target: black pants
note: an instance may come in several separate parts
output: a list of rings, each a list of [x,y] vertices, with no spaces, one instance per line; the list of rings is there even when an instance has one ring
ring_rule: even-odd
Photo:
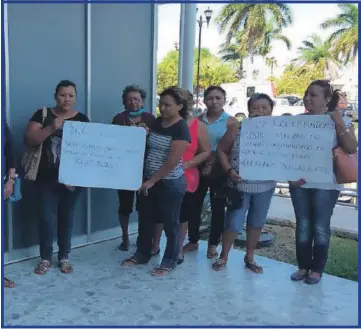
[[[188,213],[184,217],[188,217],[188,230],[189,242],[196,243],[200,240],[200,235],[199,231],[200,227],[202,210],[205,197],[210,188],[211,218],[211,230],[209,238],[209,245],[218,246],[224,228],[225,212],[225,199],[217,197],[217,193],[221,188],[221,184],[213,184],[207,179],[201,177],[199,187],[191,196],[193,199],[193,207],[188,207],[184,211]]]
[[[175,268],[178,262],[180,245],[180,224],[179,220],[181,204],[186,190],[186,181],[184,176],[179,178],[170,180],[163,180],[157,183],[148,191],[148,195],[139,194],[139,205],[138,216],[139,214],[138,230],[137,253],[133,256],[141,263],[146,263],[150,260],[153,238],[154,228],[159,217],[164,226],[164,230],[167,238],[166,248],[164,254],[161,265],[168,268]]]

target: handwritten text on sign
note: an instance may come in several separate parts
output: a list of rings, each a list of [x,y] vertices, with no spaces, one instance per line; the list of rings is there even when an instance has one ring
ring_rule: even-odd
[[[130,127],[125,127],[114,125],[96,123],[66,122],[64,126],[61,153],[61,158],[59,174],[59,182],[70,185],[86,187],[106,188],[130,190],[138,190],[142,184],[143,164],[146,140],[146,132],[144,128]]]
[[[310,182],[329,183],[333,183],[333,169],[332,148],[334,144],[335,134],[334,124],[331,118],[325,115],[306,115],[302,116],[260,117],[243,121],[242,125],[240,141],[240,175],[243,179],[256,180],[296,181],[302,178]]]

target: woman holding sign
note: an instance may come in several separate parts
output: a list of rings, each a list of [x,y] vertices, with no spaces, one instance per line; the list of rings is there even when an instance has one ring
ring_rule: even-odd
[[[161,116],[157,118],[151,128],[147,143],[147,151],[145,159],[145,180],[141,188],[139,196],[139,216],[138,247],[135,254],[122,262],[120,266],[129,266],[148,263],[151,257],[153,235],[156,222],[159,218],[163,225],[167,240],[165,252],[161,264],[152,271],[152,275],[157,276],[167,275],[171,271],[176,268],[179,259],[180,239],[180,209],[187,186],[183,167],[182,158],[191,140],[189,128],[185,119],[188,113],[187,105],[189,101],[184,96],[181,89],[174,87],[169,87],[160,94],[160,110]]]
[[[191,138],[191,142],[185,152],[183,159],[183,168],[185,172],[185,176],[187,183],[187,190],[182,203],[180,214],[180,229],[181,233],[180,248],[180,254],[178,264],[183,263],[184,259],[183,248],[183,244],[188,228],[188,220],[194,213],[194,207],[197,206],[193,193],[196,191],[199,184],[199,171],[198,167],[210,156],[210,145],[209,138],[206,126],[196,117],[191,116],[189,112],[187,118],[187,122],[190,132]],[[157,223],[153,242],[152,255],[156,255],[160,253],[160,249],[159,245],[163,228],[163,223]],[[186,89],[182,89],[184,97],[188,99],[188,109],[190,112],[193,108],[194,102],[193,94]]]
[[[272,197],[274,193],[276,185],[276,181],[258,181],[242,180],[239,173],[240,151],[240,138],[241,124],[238,123],[228,128],[226,133],[218,145],[218,153],[223,170],[228,174],[228,189],[226,190],[227,208],[222,245],[222,251],[220,257],[211,267],[217,271],[221,270],[227,265],[229,251],[236,237],[243,228],[244,222],[247,216],[247,250],[244,259],[245,266],[252,271],[256,273],[263,273],[263,268],[254,261],[254,252],[257,246],[261,232],[266,220]],[[265,94],[254,94],[248,101],[248,106],[249,118],[253,118],[263,116],[271,116],[274,104],[271,98]]]
[[[57,213],[57,225],[58,245],[59,249],[58,256],[58,265],[61,272],[66,274],[72,272],[73,268],[69,262],[68,258],[71,248],[71,243],[74,213],[75,207],[82,188],[60,184],[58,180],[61,151],[61,146],[63,131],[63,125],[65,121],[72,121],[89,122],[88,117],[73,108],[76,100],[77,89],[75,84],[67,79],[59,83],[56,87],[54,98],[56,102],[56,106],[52,108],[46,108],[36,111],[28,123],[25,135],[25,141],[28,147],[38,147],[42,144],[40,161],[35,181],[39,203],[39,243],[41,260],[35,270],[35,274],[42,275],[47,273],[51,266],[55,225],[53,215]]]
[[[343,189],[343,184],[337,184],[336,179],[331,184],[306,182],[302,179],[296,182],[290,182],[290,191],[296,218],[296,250],[298,265],[299,269],[291,275],[291,279],[295,281],[305,280],[307,284],[315,284],[319,282],[327,262],[329,244],[330,240],[330,221],[341,190]],[[337,107],[339,94],[332,92],[332,88],[329,82],[325,80],[317,80],[312,82],[305,92],[304,99],[304,103],[307,111],[307,115],[330,115],[335,124],[336,136],[334,147],[340,146],[344,152],[348,154],[355,154],[357,151],[358,143],[353,130],[351,121],[342,115]]]
[[[123,91],[122,98],[125,111],[117,114],[112,120],[112,124],[124,126],[131,126],[144,127],[148,132],[155,119],[154,115],[146,111],[144,104],[146,97],[146,92],[142,89],[134,85],[129,85]],[[122,241],[119,247],[120,250],[124,251],[128,251],[129,247],[129,238],[128,229],[130,216],[133,211],[133,207],[135,196],[135,191],[118,190],[118,195],[119,203],[118,212],[119,220],[122,232]]]

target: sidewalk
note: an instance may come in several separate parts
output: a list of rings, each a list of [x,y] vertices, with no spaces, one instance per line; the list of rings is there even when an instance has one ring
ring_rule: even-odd
[[[351,207],[336,205],[333,215],[331,219],[331,229],[336,230],[342,232],[350,233],[354,235],[358,235],[358,209]],[[295,218],[293,206],[290,198],[278,197],[273,197],[270,209],[267,217],[271,220],[285,221],[289,221],[295,223]]]

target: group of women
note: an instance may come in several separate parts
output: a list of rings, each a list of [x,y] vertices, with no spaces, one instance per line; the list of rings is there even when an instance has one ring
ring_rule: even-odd
[[[118,213],[122,234],[121,250],[129,250],[128,224],[135,198],[138,215],[138,230],[137,249],[134,255],[122,261],[120,266],[125,267],[148,263],[151,257],[160,254],[160,238],[164,229],[167,241],[160,265],[153,269],[152,276],[166,275],[184,262],[184,254],[198,249],[202,208],[207,192],[210,191],[211,214],[211,228],[208,243],[207,258],[215,260],[211,267],[218,272],[226,266],[230,248],[247,219],[247,248],[244,261],[246,267],[256,273],[262,273],[264,268],[255,262],[254,254],[270,205],[276,185],[275,181],[255,181],[243,180],[239,167],[239,152],[241,124],[223,110],[226,100],[226,93],[220,86],[211,86],[204,91],[204,99],[207,109],[201,117],[192,117],[193,96],[189,91],[175,87],[169,87],[160,94],[160,116],[156,118],[144,108],[146,93],[140,88],[131,84],[124,89],[122,97],[125,110],[114,117],[112,124],[126,126],[140,126],[147,130],[147,142],[144,163],[144,180],[139,192],[118,191],[119,201]],[[34,272],[42,276],[51,268],[52,242],[55,227],[51,214],[57,212],[58,254],[58,266],[63,273],[70,273],[73,269],[68,259],[71,245],[71,232],[75,206],[82,188],[62,185],[57,181],[61,152],[62,124],[67,120],[89,122],[88,118],[73,108],[76,98],[76,85],[70,81],[61,81],[56,88],[55,94],[56,106],[45,110],[38,110],[29,121],[25,136],[29,146],[43,145],[38,174],[34,184],[37,188],[40,202],[39,229],[40,261]],[[320,282],[326,263],[330,236],[330,220],[342,186],[337,184],[318,184],[301,180],[289,183],[296,219],[296,250],[299,269],[291,275],[291,279],[312,284]],[[312,82],[305,92],[304,99],[307,115],[329,115],[335,123],[336,135],[335,144],[350,154],[357,153],[357,140],[350,125],[337,108],[340,95],[333,92],[328,81],[318,80]],[[254,94],[248,101],[249,118],[272,115],[273,101],[267,94]],[[222,240],[222,249],[219,256],[216,248]],[[189,242],[184,244],[187,233]],[[14,173],[8,173],[9,181]]]

